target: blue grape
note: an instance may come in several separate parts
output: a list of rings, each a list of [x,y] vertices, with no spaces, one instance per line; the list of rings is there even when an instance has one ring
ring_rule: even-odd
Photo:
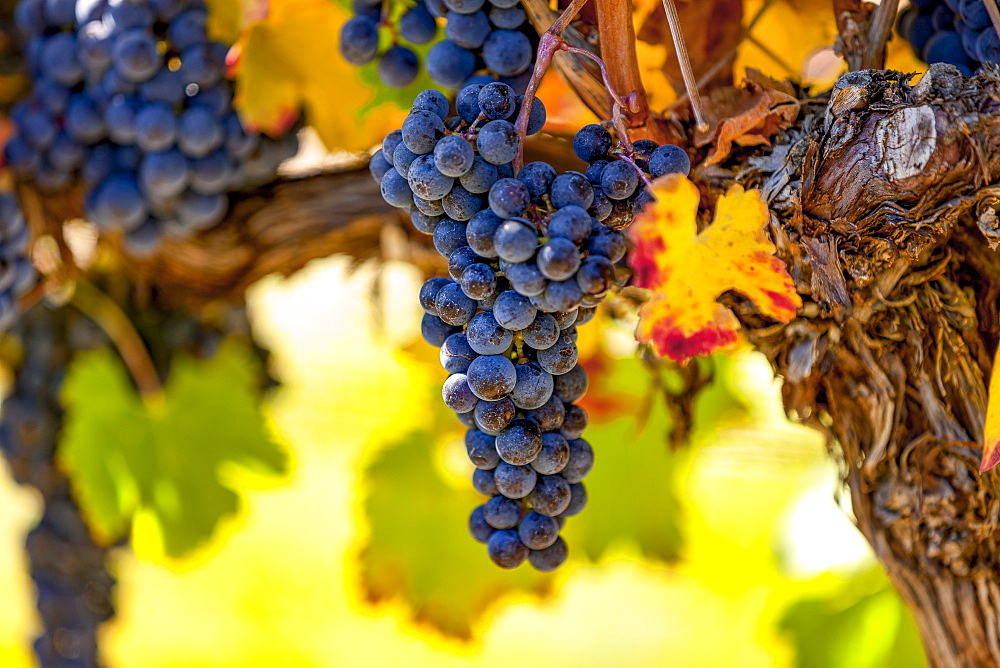
[[[472,481],[473,487],[476,491],[484,496],[490,497],[499,494],[495,484],[493,471],[478,468],[473,471]],[[486,524],[485,519],[483,519],[483,524]]]
[[[487,67],[501,76],[515,76],[527,70],[531,63],[533,52],[530,42],[524,34],[517,31],[500,29],[492,32],[483,45],[483,58]]]
[[[399,20],[400,35],[406,40],[415,44],[427,44],[433,40],[437,32],[437,25],[432,14],[423,4],[418,4],[405,12]]]
[[[497,228],[493,241],[497,255],[502,259],[508,262],[524,262],[533,256],[538,246],[538,234],[528,221],[520,218],[513,218],[506,221]]]
[[[546,349],[538,351],[536,358],[540,367],[549,373],[557,376],[571,371],[578,361],[578,351],[575,344],[563,334],[554,345]]]
[[[554,386],[552,375],[542,369],[536,363],[529,363],[516,365],[517,380],[510,396],[516,407],[525,410],[531,410],[539,408],[547,402],[552,395]]]
[[[465,225],[459,221],[455,221],[449,218],[443,218],[434,229],[433,238],[433,243],[436,249],[442,256],[447,257],[455,250],[461,246],[466,245]]]
[[[109,176],[98,186],[93,195],[88,217],[103,229],[111,229],[115,228],[127,231],[137,227],[146,220],[147,210],[141,193],[133,176],[126,173],[117,173]]]
[[[521,521],[518,527],[519,540],[527,547],[533,550],[540,550],[548,547],[554,543],[559,536],[559,524],[555,519],[535,512],[529,512]]]
[[[521,505],[516,501],[501,495],[493,496],[483,507],[485,521],[491,526],[496,529],[509,529],[515,527],[521,518]]]
[[[426,342],[436,347],[441,347],[448,337],[459,328],[449,325],[436,316],[425,313],[421,322],[421,333]]]
[[[390,168],[383,176],[381,183],[381,193],[386,202],[393,206],[400,208],[407,208],[411,206],[413,202],[413,194],[406,180],[394,168]]]
[[[513,389],[516,382],[516,373],[513,365],[509,359],[500,355],[482,355],[472,361],[467,372],[469,385],[474,394],[480,399],[496,401],[508,396]]]
[[[461,286],[455,283],[449,283],[438,292],[435,298],[435,308],[439,317],[448,324],[455,325],[462,325],[470,321],[476,310],[476,303],[462,292]]]
[[[690,171],[690,159],[684,150],[674,145],[666,144],[653,151],[649,161],[650,174],[656,178],[672,173],[678,173],[688,175]]]
[[[449,104],[447,99],[441,92],[434,90],[423,90],[415,98],[411,106],[411,112],[416,111],[428,111],[434,113],[443,120],[447,119],[449,108]]]
[[[474,72],[476,57],[472,52],[459,46],[450,40],[442,40],[433,46],[427,54],[425,65],[428,74],[437,83],[448,88],[457,89]]]
[[[409,178],[409,167],[420,156],[407,148],[405,144],[400,143],[396,148],[392,156],[392,166],[404,177]]]
[[[446,214],[451,218],[462,221],[468,221],[477,213],[482,209],[482,201],[480,196],[468,191],[460,185],[454,185],[447,194],[441,198],[442,205]]]
[[[116,72],[126,80],[137,83],[148,79],[163,65],[163,60],[158,51],[157,44],[155,37],[143,29],[128,30],[117,37],[112,48],[112,63]]]
[[[556,541],[550,546],[541,550],[529,550],[527,557],[532,567],[541,572],[549,572],[555,570],[565,562],[568,554],[567,546],[561,537],[557,537]],[[501,554],[506,558],[509,551],[512,555],[510,559],[512,563],[514,559],[513,553],[514,548],[509,548],[505,538],[502,546],[507,549],[502,554],[500,551],[501,544],[498,540],[498,555]]]
[[[552,281],[563,281],[573,276],[579,268],[581,263],[580,252],[576,245],[567,238],[556,237],[551,239],[538,250],[536,263],[540,271],[544,276]]]
[[[477,469],[492,470],[501,462],[495,446],[495,437],[475,429],[471,429],[466,432],[465,441],[466,450],[470,460]]]
[[[532,468],[538,473],[544,475],[551,475],[561,472],[569,462],[570,454],[570,447],[568,442],[562,435],[555,433],[542,433],[542,446],[539,452],[531,464]]]
[[[471,513],[469,521],[469,529],[471,534],[476,541],[485,544],[488,542],[495,529],[486,522],[483,513],[483,506],[479,506]]]
[[[448,39],[457,45],[466,49],[474,50],[482,47],[486,39],[490,35],[492,30],[489,20],[484,12],[480,11],[464,14],[453,11],[449,11],[446,17],[446,26],[445,33]]]
[[[544,350],[553,346],[558,340],[560,331],[554,317],[549,314],[543,313],[538,313],[532,323],[521,331],[521,333],[524,343],[536,350]],[[538,406],[534,406],[530,408],[538,408]]]
[[[178,202],[177,209],[178,218],[186,230],[193,232],[209,228],[221,221],[226,212],[228,204],[226,196],[221,194],[205,195],[189,191],[183,194]]]
[[[188,185],[189,174],[187,160],[175,149],[163,151],[147,153],[142,159],[139,166],[139,182],[144,192],[153,197],[160,198],[168,198],[180,195]]]
[[[570,449],[570,454],[568,462],[560,474],[566,481],[572,484],[581,482],[592,469],[594,461],[594,453],[589,443],[582,439],[577,438],[568,441]]]
[[[574,137],[573,146],[574,151],[581,160],[590,163],[606,156],[612,147],[612,138],[605,128],[598,124],[589,124],[580,129]]]
[[[568,372],[560,375],[554,376],[554,395],[564,402],[569,403],[573,403],[577,401],[586,393],[588,386],[588,378],[585,370],[578,364]]]
[[[487,162],[480,156],[474,156],[471,167],[459,177],[460,184],[468,191],[472,193],[479,194],[487,193],[498,179],[498,171],[496,166]]]
[[[503,178],[495,182],[489,192],[489,206],[501,218],[511,218],[521,215],[530,203],[531,197],[527,187],[519,180],[511,178]]]
[[[456,373],[449,376],[445,382],[442,389],[442,396],[445,404],[457,413],[466,413],[475,409],[478,399],[471,390],[469,386],[466,374]]]
[[[221,123],[206,107],[189,107],[180,116],[177,126],[177,142],[182,152],[189,157],[196,158],[204,157],[219,147],[223,140],[223,131]]]
[[[550,193],[552,204],[557,208],[572,205],[585,209],[589,208],[593,200],[593,188],[585,176],[576,172],[567,172],[556,177],[551,185]]]
[[[630,165],[621,161],[612,161],[603,171],[600,184],[603,192],[608,197],[615,200],[622,200],[631,197],[635,192],[639,184],[639,178],[635,169]]]
[[[552,397],[546,404],[539,408],[526,413],[526,417],[536,423],[541,431],[546,432],[557,430],[561,427],[565,414],[565,408],[563,402],[556,397]]]
[[[494,305],[493,314],[497,321],[502,327],[514,331],[522,330],[530,325],[536,316],[537,310],[526,297],[512,290],[507,290],[498,297]]]
[[[534,262],[522,262],[520,263],[505,263],[503,269],[510,282],[513,289],[521,295],[531,297],[543,293],[547,287],[548,281]]]
[[[466,333],[468,345],[477,353],[481,355],[500,355],[507,351],[511,345],[513,338],[512,332],[498,324],[492,312],[485,311],[475,315],[470,321]]]
[[[532,162],[524,165],[518,174],[517,179],[524,184],[531,199],[537,202],[541,201],[542,197],[547,194],[552,183],[557,175],[556,171],[550,164],[543,162]],[[589,230],[589,217],[588,219],[588,232]]]
[[[502,495],[510,499],[520,499],[529,495],[536,485],[538,476],[531,466],[510,464],[502,460],[497,466],[494,473],[495,484]]]
[[[509,396],[497,401],[479,401],[475,407],[474,416],[476,425],[486,433],[496,435],[506,428],[514,417],[516,408]]]
[[[503,462],[520,467],[529,464],[536,458],[542,447],[541,433],[535,423],[527,419],[521,418],[515,418],[496,436],[496,449]],[[517,405],[516,401],[512,397],[512,402]]]
[[[412,83],[416,79],[418,72],[418,62],[416,54],[408,48],[398,45],[390,48],[380,57],[377,68],[379,76],[383,83],[392,88],[404,88]]]
[[[495,165],[501,165],[511,162],[516,156],[521,142],[514,127],[510,122],[503,120],[495,120],[487,123],[481,128],[477,137],[477,148],[481,157],[486,161]]]
[[[436,145],[433,152],[436,167],[444,175],[457,178],[469,171],[473,164],[475,155],[472,147],[467,140],[459,136],[452,135],[442,138]]]
[[[570,485],[571,494],[570,501],[567,507],[559,516],[563,518],[573,516],[581,512],[586,505],[588,499],[586,489],[583,483],[575,483]]]

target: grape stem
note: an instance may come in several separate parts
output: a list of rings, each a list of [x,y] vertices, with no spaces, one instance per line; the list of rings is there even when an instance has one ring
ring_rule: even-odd
[[[624,152],[616,156],[631,166],[637,173],[640,179],[648,186],[651,182],[644,172],[634,161],[634,149],[628,134],[625,112],[637,113],[639,109],[639,91],[634,91],[623,98],[616,93],[610,81],[605,63],[602,59],[592,52],[565,44],[562,50],[589,58],[599,66],[602,76],[603,82],[612,101],[611,122],[617,133]]]
[[[998,36],[1000,36],[1000,9],[997,4],[996,0],[983,0],[984,4],[993,26]]]
[[[162,387],[159,377],[149,353],[141,337],[128,317],[111,298],[86,279],[79,277],[75,279],[74,293],[70,303],[99,326],[108,336],[114,344],[134,381],[142,398],[148,402],[162,395]]]
[[[674,0],[662,0],[662,2],[678,59],[685,87],[695,119],[697,130],[703,132],[709,128],[705,119],[702,101],[682,32],[679,17]]]
[[[539,42],[534,69],[523,97],[523,101],[515,126],[520,140],[517,154],[513,163],[514,173],[518,173],[523,165],[523,149],[532,107],[537,90],[545,73],[550,66],[555,53],[564,49],[567,45],[562,38],[562,34],[571,21],[585,4],[588,0],[573,0],[570,4],[541,36]]]

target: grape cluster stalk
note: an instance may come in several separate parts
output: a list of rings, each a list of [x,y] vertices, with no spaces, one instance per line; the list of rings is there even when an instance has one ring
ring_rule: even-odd
[[[340,52],[346,61],[359,67],[377,60],[377,72],[382,82],[390,88],[404,88],[413,83],[419,73],[420,65],[417,54],[408,45],[422,45],[434,42],[438,33],[437,19],[443,19],[445,36],[429,49],[424,64],[425,70],[434,82],[445,88],[457,90],[471,84],[498,81],[506,83],[519,93],[524,93],[531,75],[531,68],[538,38],[519,0],[420,0],[397,17],[392,12],[392,0],[354,0],[354,16],[343,25],[340,35]],[[391,37],[386,48],[384,35]]]
[[[420,92],[401,128],[388,134],[369,165],[387,203],[409,211],[415,229],[432,236],[435,249],[448,260],[449,277],[432,277],[421,286],[418,299],[425,312],[421,325],[424,340],[440,349],[440,362],[449,375],[442,388],[443,401],[467,427],[465,446],[474,468],[473,487],[489,499],[473,511],[468,525],[474,538],[486,544],[491,561],[503,568],[515,568],[527,560],[539,571],[552,571],[567,559],[567,545],[559,535],[566,519],[582,511],[588,498],[583,480],[594,464],[594,451],[583,435],[589,418],[578,404],[589,383],[579,359],[577,328],[591,320],[601,299],[628,280],[621,263],[626,253],[625,228],[649,198],[644,185],[652,176],[689,171],[688,157],[679,147],[639,141],[622,148],[603,125],[587,125],[575,136],[574,151],[590,165],[586,173],[559,173],[547,162],[530,162],[515,174],[511,165],[520,152],[522,139],[512,123],[527,101],[503,82],[468,85],[456,95],[454,116],[447,99],[437,91]],[[545,107],[536,98],[527,117],[527,135],[539,131],[545,123]]]
[[[126,249],[137,256],[154,252],[164,236],[183,238],[217,224],[228,211],[228,192],[263,184],[273,179],[280,162],[297,152],[297,141],[293,132],[276,139],[248,130],[232,107],[233,85],[225,76],[228,45],[209,39],[206,30],[207,13],[202,0],[22,0],[16,8],[15,21],[22,37],[33,88],[30,96],[11,111],[18,132],[5,144],[5,159],[18,175],[44,191],[62,190],[78,179],[86,186],[85,210],[88,218],[104,231],[115,230],[123,234]]]

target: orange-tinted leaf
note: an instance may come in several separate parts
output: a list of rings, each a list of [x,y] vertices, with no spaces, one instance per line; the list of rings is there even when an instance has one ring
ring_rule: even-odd
[[[771,137],[780,130],[789,127],[798,115],[800,107],[793,88],[786,82],[778,82],[754,70],[748,70],[744,84],[741,88],[726,87],[714,89],[707,100],[706,111],[709,127],[707,131],[696,136],[696,145],[715,144],[715,151],[706,159],[705,164],[719,163],[729,155],[732,145],[746,146],[769,145]]]
[[[1000,349],[998,349],[994,363],[990,381],[987,410],[984,429],[983,446],[980,471],[984,472],[996,466],[1000,461]]]
[[[651,343],[657,353],[680,363],[736,342],[739,322],[730,310],[715,300],[727,290],[736,290],[752,300],[762,312],[782,322],[792,320],[801,301],[783,262],[774,256],[775,248],[764,232],[770,215],[757,191],[746,191],[736,185],[718,200],[713,223],[699,234],[696,220],[700,195],[694,184],[682,175],[674,174],[655,180],[650,191],[657,199],[638,215],[629,231],[634,247],[628,261],[635,272],[635,286],[653,291],[641,310],[637,336],[642,343]]]

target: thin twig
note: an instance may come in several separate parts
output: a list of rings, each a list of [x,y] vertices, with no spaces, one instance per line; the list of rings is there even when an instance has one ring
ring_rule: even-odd
[[[1000,36],[1000,9],[998,9],[996,0],[983,0],[986,9],[997,35]]]
[[[692,110],[696,121],[697,130],[704,131],[708,129],[708,125],[705,120],[700,96],[681,29],[680,21],[674,0],[662,0],[663,5],[674,44],[686,90],[691,103]]]
[[[546,31],[541,35],[536,55],[536,61],[527,87],[523,97],[523,102],[515,126],[520,140],[517,154],[513,163],[514,173],[518,173],[523,165],[523,147],[535,95],[545,73],[551,64],[553,56],[565,46],[561,36],[563,32],[582,7],[586,4],[587,0],[572,0],[571,4],[567,7]]]
[[[595,62],[600,68],[603,83],[613,102],[623,108],[628,110],[629,106],[623,98],[619,96],[612,86],[609,78],[607,69],[603,59],[590,51],[576,47],[567,44],[563,44],[560,50],[586,57]]]
[[[146,401],[162,395],[162,385],[148,350],[138,332],[129,318],[115,302],[90,282],[82,278],[76,278],[74,293],[70,303],[99,326],[113,342],[135,383],[141,395]]]
[[[737,44],[715,62],[697,81],[696,89],[700,90],[710,81],[716,77],[719,73],[736,55],[740,46],[750,37],[752,31],[759,21],[775,0],[766,0],[751,19]],[[667,106],[664,112],[671,111],[687,103],[689,98],[686,91],[674,102]]]

